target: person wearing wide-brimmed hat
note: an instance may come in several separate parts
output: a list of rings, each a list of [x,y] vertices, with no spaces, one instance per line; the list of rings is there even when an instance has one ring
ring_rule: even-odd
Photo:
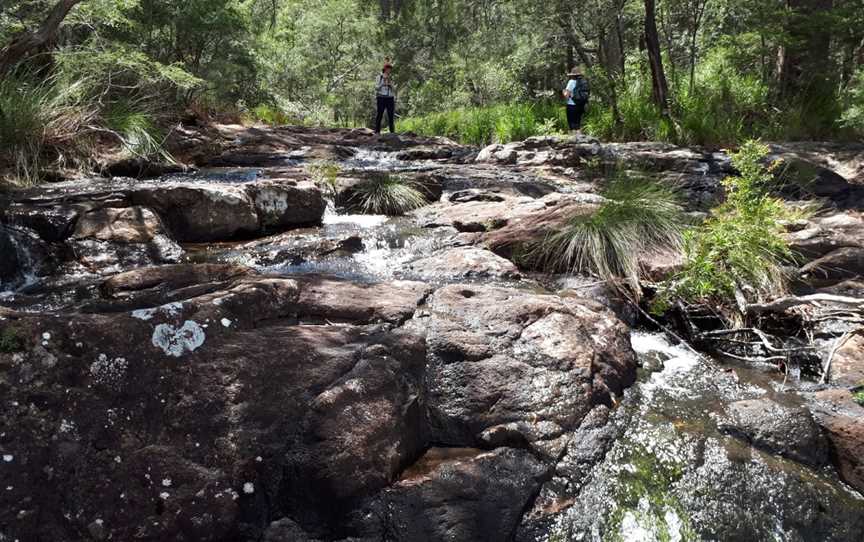
[[[375,127],[375,133],[379,134],[381,130],[381,124],[385,111],[387,112],[389,128],[391,133],[395,132],[395,121],[394,117],[395,111],[395,99],[396,93],[391,77],[392,66],[388,57],[385,61],[382,71],[376,78],[376,93],[377,113]]]
[[[562,93],[567,100],[567,113],[568,125],[571,133],[581,134],[581,123],[590,95],[590,87],[581,70],[577,65],[570,70],[568,74],[569,81]]]

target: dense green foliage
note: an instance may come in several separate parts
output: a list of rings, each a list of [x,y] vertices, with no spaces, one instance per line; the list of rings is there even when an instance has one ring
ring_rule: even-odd
[[[680,298],[693,302],[713,300],[723,301],[736,299],[736,295],[763,298],[783,293],[788,285],[784,265],[794,257],[783,235],[785,231],[784,222],[800,218],[805,211],[792,209],[770,192],[775,179],[770,168],[763,163],[769,148],[758,142],[750,141],[743,145],[740,151],[733,156],[733,163],[740,172],[740,177],[729,177],[724,182],[728,200],[713,211],[710,217],[699,227],[686,233],[684,248],[684,264],[682,270],[666,284],[661,299]]]
[[[528,257],[547,269],[581,273],[590,273],[614,283],[623,278],[635,292],[639,292],[640,259],[652,254],[676,252],[680,250],[685,221],[674,191],[669,187],[659,183],[620,174],[601,191],[605,200],[595,211],[571,217],[563,227],[549,235],[528,253]]]
[[[38,165],[63,166],[56,161],[86,162],[87,147],[106,138],[134,153],[153,153],[184,111],[225,120],[369,126],[373,117],[373,82],[385,56],[393,59],[402,129],[446,135],[477,144],[564,130],[561,92],[569,65],[584,64],[593,90],[585,130],[604,139],[656,139],[709,144],[733,144],[750,136],[777,139],[855,137],[864,133],[864,0],[658,0],[658,36],[669,86],[669,113],[657,107],[644,47],[644,0],[588,0],[584,2],[508,0],[79,0],[43,44],[15,58],[0,90],[0,163],[30,170]],[[38,30],[59,0],[8,0],[0,5],[0,68],[17,37]],[[57,144],[68,145],[73,140],[82,152],[54,152]]]
[[[8,327],[4,327],[0,332],[0,353],[12,353],[17,352],[23,349],[23,344],[15,329]]]

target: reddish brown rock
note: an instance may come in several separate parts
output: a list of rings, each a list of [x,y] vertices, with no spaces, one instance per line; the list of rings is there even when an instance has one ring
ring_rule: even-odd
[[[847,339],[845,343],[835,352],[830,369],[830,383],[836,385],[851,388],[859,386],[864,386],[864,333],[859,332]]]
[[[630,347],[628,329],[613,314],[598,303],[583,299],[562,299],[555,296],[535,295],[520,290],[472,285],[450,285],[436,291],[428,302],[427,342],[435,360],[430,366],[429,401],[434,436],[438,442],[459,446],[497,446],[530,444],[541,453],[549,453],[549,442],[577,426],[594,405],[611,403],[635,378],[636,359]]]
[[[864,407],[858,404],[850,391],[838,389],[819,392],[814,395],[813,408],[817,420],[825,430],[832,445],[832,457],[843,480],[864,494]]]
[[[421,277],[434,280],[439,280],[471,278],[517,279],[521,276],[518,268],[511,262],[487,250],[475,247],[456,247],[428,257],[417,260],[405,265],[408,275]]]

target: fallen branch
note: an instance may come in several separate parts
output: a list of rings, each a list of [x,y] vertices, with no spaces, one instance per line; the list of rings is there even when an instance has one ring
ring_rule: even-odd
[[[829,354],[824,367],[822,375],[820,379],[820,383],[826,384],[830,372],[831,364],[836,353],[855,332],[853,330],[845,333],[836,341]]]
[[[745,314],[757,315],[769,312],[782,312],[793,307],[803,305],[817,305],[821,303],[825,303],[849,306],[854,307],[860,310],[864,311],[864,299],[828,294],[814,294],[803,296],[788,296],[777,299],[768,303],[758,303],[745,305]]]
[[[783,356],[750,357],[746,356],[742,356],[734,354],[718,349],[717,353],[723,356],[742,361],[760,363],[768,363],[772,361],[787,361],[787,357]]]
[[[737,328],[735,329],[729,329],[709,331],[699,334],[698,339],[710,339],[714,337],[721,337],[727,335],[732,335],[742,333],[750,333],[757,336],[761,341],[758,343],[752,342],[744,344],[749,344],[753,345],[760,344],[769,352],[774,353],[786,353],[810,350],[815,348],[811,346],[792,348],[779,348],[772,345],[768,335],[764,332],[756,328]]]

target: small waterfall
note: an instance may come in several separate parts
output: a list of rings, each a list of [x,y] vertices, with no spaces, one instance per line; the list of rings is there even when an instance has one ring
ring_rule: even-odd
[[[36,235],[27,231],[0,225],[0,292],[16,290],[35,283],[39,258],[34,254],[38,240]]]

